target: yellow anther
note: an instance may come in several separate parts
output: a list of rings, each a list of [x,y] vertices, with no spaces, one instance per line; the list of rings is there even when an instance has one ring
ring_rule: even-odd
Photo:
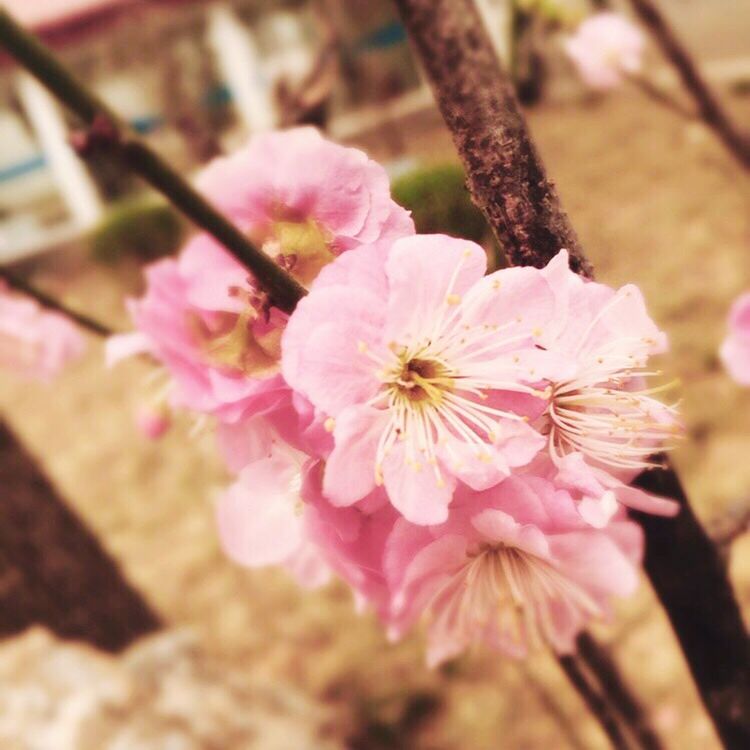
[[[335,428],[335,418],[330,417],[325,420],[324,424],[324,428],[327,432],[332,433]]]
[[[461,299],[460,295],[453,293],[447,295],[446,300],[447,305],[457,305],[460,303]]]

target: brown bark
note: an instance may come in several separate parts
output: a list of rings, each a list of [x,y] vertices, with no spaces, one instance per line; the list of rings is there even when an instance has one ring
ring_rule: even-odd
[[[430,79],[436,98],[466,169],[472,198],[485,213],[513,264],[543,266],[564,246],[571,251],[576,271],[590,277],[593,273],[533,144],[508,77],[495,55],[472,0],[395,0],[401,16]],[[669,468],[643,474],[640,485],[680,502],[682,512],[674,519],[638,517],[645,532],[648,552],[646,571],[672,622],[703,699],[722,740],[728,748],[750,747],[750,661],[747,636],[735,597],[723,566],[715,564],[717,553],[690,508],[675,471]]]
[[[471,2],[395,0],[430,79],[441,111],[466,168],[468,186],[474,200],[487,217],[511,264],[542,266],[562,248],[569,249],[573,269],[590,277],[593,269],[583,255],[577,235],[562,210],[556,190],[546,175],[517,103],[513,85],[507,75],[498,76],[497,58]]]
[[[630,0],[633,9],[650,31],[663,53],[676,69],[686,89],[695,101],[700,117],[716,134],[730,152],[745,169],[750,169],[750,133],[740,131],[735,125],[717,97],[705,80],[693,59],[676,35],[660,10],[651,0]]]
[[[159,620],[143,599],[123,577],[121,572],[93,535],[66,505],[34,460],[4,423],[0,422],[0,586],[0,636],[8,636],[19,632],[33,624],[43,624],[62,637],[83,640],[106,650],[116,651],[125,647],[137,638],[159,628]]]

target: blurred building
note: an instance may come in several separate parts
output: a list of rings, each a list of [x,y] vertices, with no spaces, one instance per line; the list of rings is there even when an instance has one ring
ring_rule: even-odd
[[[399,112],[429,105],[430,97],[411,59],[403,30],[387,0],[6,0],[5,4],[17,18],[41,36],[80,77],[170,161],[189,172],[214,155],[233,148],[250,133],[306,120],[326,126],[341,138]],[[5,58],[0,69],[0,258],[10,260],[73,238],[99,222],[108,204],[134,189],[130,178],[105,162],[83,165],[67,143],[74,123],[43,87]]]

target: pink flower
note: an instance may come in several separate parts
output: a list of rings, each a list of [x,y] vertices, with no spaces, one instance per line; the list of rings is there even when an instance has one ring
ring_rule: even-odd
[[[337,508],[329,503],[322,491],[322,463],[310,463],[304,477],[302,495],[309,510],[309,534],[331,569],[351,587],[359,610],[371,608],[384,620],[390,615],[390,593],[383,567],[383,559],[387,541],[399,517],[382,488],[377,488],[353,507]]]
[[[490,490],[479,493],[464,491],[455,503],[447,522],[437,527],[416,526],[403,519],[397,522],[387,543],[383,566],[392,592],[391,635],[399,638],[417,621],[426,620],[428,639],[428,661],[432,666],[457,655],[479,641],[510,655],[524,656],[532,649],[546,644],[562,654],[572,650],[575,637],[590,620],[608,616],[611,596],[631,596],[638,584],[638,565],[642,552],[642,537],[638,526],[619,515],[603,530],[585,526],[569,494],[536,477],[512,477]]]
[[[345,250],[380,241],[389,242],[414,232],[414,226],[408,212],[391,199],[388,178],[385,170],[360,150],[344,147],[326,140],[313,127],[302,127],[286,131],[255,135],[246,147],[227,157],[217,159],[205,169],[198,179],[199,188],[239,226],[271,255],[280,255],[302,283],[311,282],[324,265]]]
[[[546,278],[557,294],[557,310],[554,321],[539,338],[539,343],[549,352],[567,361],[569,372],[564,378],[550,378],[549,407],[537,426],[547,435],[550,455],[558,463],[569,453],[580,453],[590,465],[599,467],[625,481],[629,481],[642,470],[653,466],[651,455],[665,448],[681,431],[675,408],[664,405],[653,396],[671,386],[649,387],[646,379],[662,374],[648,365],[649,356],[666,351],[667,339],[648,315],[643,298],[636,286],[627,285],[618,290],[584,280],[568,269],[568,254],[562,250],[540,274]]]
[[[675,515],[679,510],[679,505],[675,501],[653,495],[638,488],[629,485],[608,472],[587,463],[583,455],[579,453],[571,453],[554,463],[548,457],[540,456],[528,469],[528,474],[543,477],[554,484],[556,488],[563,489],[575,499],[578,511],[585,522],[596,528],[604,528],[616,514],[621,506],[642,512],[668,516]]]
[[[311,589],[329,581],[329,570],[320,551],[310,537],[309,525],[315,513],[314,509],[303,504],[300,494],[305,456],[276,443],[268,442],[268,454],[251,462],[240,472],[237,481],[223,493],[217,505],[217,519],[221,543],[226,554],[237,563],[251,568],[281,565],[291,572],[301,585]]]
[[[292,573],[301,585],[310,588],[327,583],[332,569],[351,585],[359,602],[374,605],[383,617],[387,611],[387,590],[381,564],[385,541],[397,517],[380,489],[353,508],[335,508],[323,498],[321,491],[321,463],[285,443],[272,421],[265,417],[254,416],[245,427],[244,455],[233,451],[226,457],[246,461],[237,480],[221,497],[217,505],[217,519],[223,550],[235,562],[253,568],[280,565]],[[236,433],[230,443],[237,448]]]
[[[549,376],[564,376],[557,359],[534,344],[555,313],[556,297],[547,279],[533,268],[506,269],[484,277],[486,260],[482,248],[470,242],[437,235],[402,238],[393,244],[385,260],[375,248],[365,247],[344,256],[327,268],[291,317],[283,339],[283,371],[287,382],[330,418],[326,425],[333,430],[334,446],[325,469],[324,494],[337,506],[353,504],[383,484],[393,505],[412,523],[442,523],[458,480],[476,489],[487,488],[507,477],[513,468],[527,464],[545,443],[545,438],[525,422],[531,416],[538,416],[546,406],[534,384]]]
[[[638,27],[622,16],[613,12],[602,12],[593,15],[582,22],[574,34],[565,41],[564,50],[576,67],[579,74],[585,83],[593,89],[604,90],[610,89],[620,84],[626,76],[640,72],[645,42],[644,36]]]
[[[36,379],[49,382],[69,363],[82,355],[86,346],[85,340],[76,326],[64,316],[44,309],[31,299],[11,292],[0,282],[0,367],[6,368],[20,377]]]
[[[158,261],[146,269],[147,289],[142,299],[129,301],[129,311],[141,336],[115,340],[110,351],[143,349],[167,366],[176,384],[175,404],[217,416],[222,421],[235,422],[268,406],[286,387],[279,373],[280,337],[288,316],[267,303],[251,275],[208,235],[200,234],[190,241],[177,258]],[[407,212],[391,200],[386,172],[358,150],[339,146],[324,140],[313,128],[255,136],[245,148],[208,166],[197,182],[203,191],[252,240],[305,284],[336,256],[363,243],[386,242],[415,230]]]
[[[735,301],[730,312],[728,322],[729,332],[720,350],[720,357],[729,374],[741,385],[750,386],[750,292],[746,292]]]

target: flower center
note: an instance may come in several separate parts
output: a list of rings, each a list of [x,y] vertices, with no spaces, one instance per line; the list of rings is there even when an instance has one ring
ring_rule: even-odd
[[[320,226],[312,218],[302,221],[280,220],[272,223],[260,242],[265,253],[274,258],[303,285],[309,286],[324,266],[334,260],[335,256],[331,249],[328,236]]]
[[[605,465],[619,469],[643,469],[656,466],[649,458],[656,450],[662,450],[662,444],[675,438],[681,430],[676,418],[676,408],[662,403],[652,396],[673,387],[674,383],[648,388],[645,384],[645,378],[660,375],[658,371],[651,372],[635,369],[613,369],[602,371],[605,361],[601,356],[598,360],[599,368],[591,368],[592,374],[555,384],[548,409],[550,451],[553,459],[558,459],[571,452],[579,452]]]
[[[406,399],[414,404],[428,402],[435,406],[439,406],[443,399],[445,392],[451,390],[453,385],[453,380],[450,376],[446,367],[439,362],[426,359],[414,358],[403,362],[397,375],[390,385],[393,391],[401,397]]]
[[[248,302],[248,309],[240,314],[225,312],[206,317],[195,315],[191,316],[190,321],[194,336],[203,351],[208,362],[214,366],[236,371],[247,376],[265,376],[276,372],[279,368],[281,329],[264,321],[264,311]]]
[[[428,608],[430,639],[465,646],[488,637],[520,655],[546,644],[564,648],[554,624],[562,612],[566,618],[581,623],[602,614],[601,608],[583,588],[566,576],[550,562],[515,547],[498,544],[483,544],[467,558],[466,563],[436,592]]]

